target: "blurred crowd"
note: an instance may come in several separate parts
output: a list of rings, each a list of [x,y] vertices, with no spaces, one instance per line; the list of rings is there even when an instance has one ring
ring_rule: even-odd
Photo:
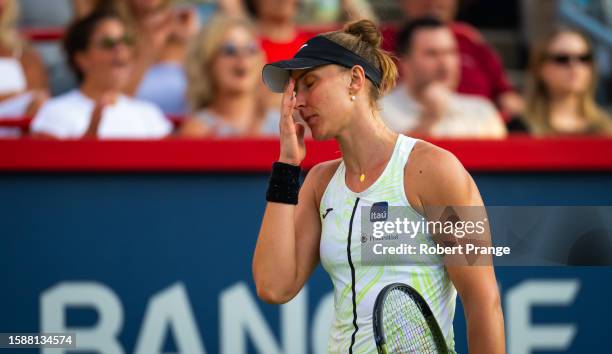
[[[296,0],[221,0],[211,3],[164,0],[0,0],[0,120],[33,116],[28,132],[0,125],[0,137],[28,135],[43,138],[79,138],[250,137],[278,135],[280,96],[267,90],[260,79],[264,63],[291,58],[304,42],[321,32],[336,29],[345,21],[366,18],[379,22],[383,37],[383,47],[394,54],[401,76],[394,90],[379,102],[382,117],[393,130],[406,134],[439,138],[468,138],[501,139],[514,132],[539,136],[564,135],[612,135],[612,121],[609,113],[595,101],[598,79],[595,48],[585,34],[569,27],[558,27],[530,47],[524,87],[518,90],[511,84],[499,55],[475,27],[455,20],[460,0],[397,0],[403,21],[391,23],[376,17],[371,4],[365,0],[340,0],[321,2],[313,9]],[[23,33],[23,27],[42,22],[48,26],[57,26],[53,17],[71,17],[63,32],[61,56],[41,52]],[[67,87],[60,92],[50,84],[62,69],[72,74],[62,82]],[[310,26],[297,21],[303,15],[329,20],[327,25]],[[603,7],[612,14],[612,2],[606,1]],[[50,70],[49,62],[57,62],[60,69]]]

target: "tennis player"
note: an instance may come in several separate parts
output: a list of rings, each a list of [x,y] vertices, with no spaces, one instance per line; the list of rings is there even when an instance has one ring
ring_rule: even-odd
[[[409,266],[379,267],[362,265],[360,247],[361,207],[381,202],[411,208],[414,220],[420,220],[427,206],[481,206],[483,202],[474,181],[456,158],[450,153],[429,143],[394,133],[385,126],[378,113],[377,100],[392,88],[397,78],[397,70],[391,58],[380,49],[381,34],[371,21],[362,20],[347,24],[344,29],[313,37],[299,50],[293,59],[266,65],[263,70],[264,83],[274,92],[283,92],[280,132],[280,158],[274,163],[267,194],[267,204],[254,255],[253,272],[258,294],[265,302],[280,304],[291,300],[302,288],[320,260],[333,281],[335,314],[331,329],[328,348],[330,353],[377,353],[373,335],[372,312],[377,294],[387,284],[401,282],[413,286],[428,302],[441,328],[449,348],[454,353],[453,319],[457,292],[461,298],[467,320],[469,353],[493,354],[505,352],[503,317],[493,267]],[[304,140],[305,126],[293,116],[299,114],[317,140],[337,139],[343,158],[322,163],[312,168],[299,188],[300,165],[306,154]]]

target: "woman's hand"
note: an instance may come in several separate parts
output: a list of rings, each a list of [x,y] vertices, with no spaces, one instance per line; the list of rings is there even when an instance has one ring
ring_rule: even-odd
[[[293,116],[295,110],[296,100],[294,89],[295,81],[291,78],[283,94],[281,106],[280,135],[280,142],[281,144],[279,162],[281,162],[299,166],[305,157],[306,152],[304,140],[305,127],[303,123],[296,123]]]

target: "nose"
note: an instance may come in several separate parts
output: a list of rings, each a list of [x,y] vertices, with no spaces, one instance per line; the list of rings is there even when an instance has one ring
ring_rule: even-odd
[[[305,95],[304,91],[298,91],[296,97],[296,108],[303,108],[305,105],[306,97],[306,93]]]
[[[131,47],[124,43],[119,43],[121,44],[116,45],[113,49],[114,54],[118,57],[123,58],[129,57],[132,51]]]

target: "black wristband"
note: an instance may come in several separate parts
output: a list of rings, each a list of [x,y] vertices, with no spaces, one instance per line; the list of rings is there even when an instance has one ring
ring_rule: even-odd
[[[298,197],[300,186],[300,176],[301,170],[299,166],[297,166],[280,162],[274,162],[265,199],[270,202],[275,202],[279,203],[296,205],[298,202]]]

